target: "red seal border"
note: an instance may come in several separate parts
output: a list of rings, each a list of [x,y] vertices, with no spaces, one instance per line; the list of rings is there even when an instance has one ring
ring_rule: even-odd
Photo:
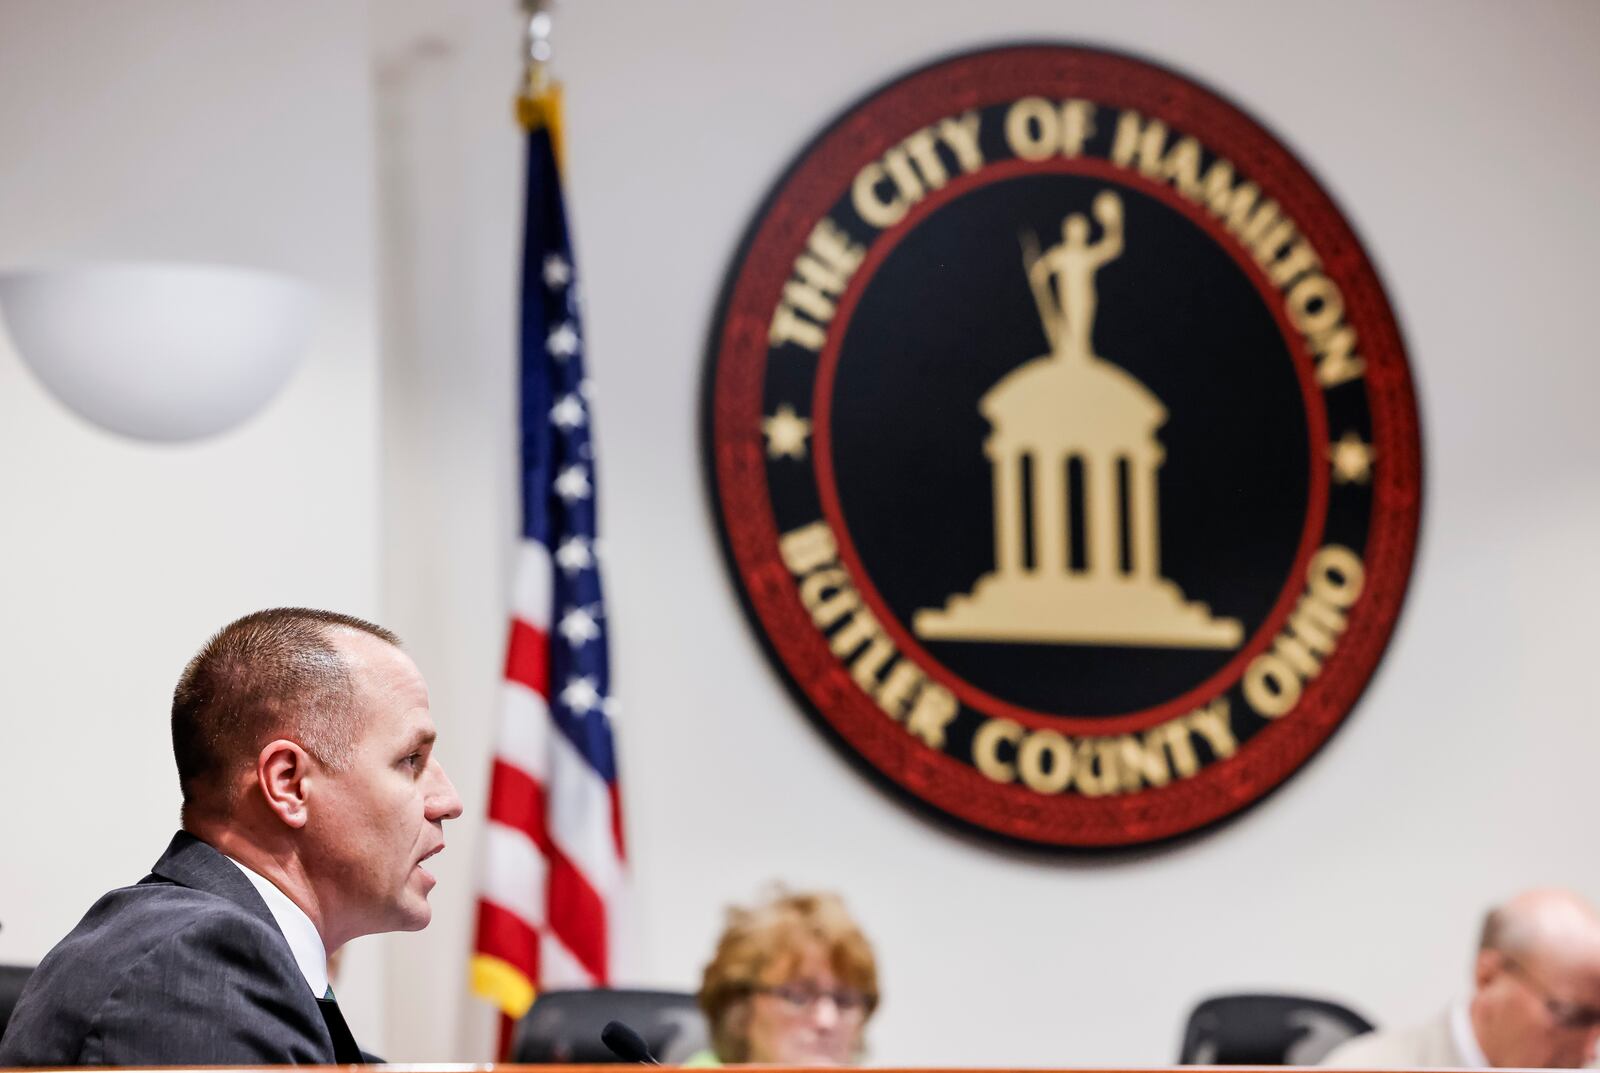
[[[904,75],[850,108],[801,153],[759,211],[729,272],[708,353],[703,417],[710,491],[738,593],[767,649],[803,703],[852,755],[901,791],[963,825],[1028,844],[1104,849],[1172,838],[1222,820],[1263,797],[1301,767],[1341,724],[1374,673],[1403,605],[1414,560],[1421,509],[1421,445],[1415,393],[1398,326],[1371,261],[1332,199],[1281,142],[1222,96],[1166,68],[1122,54],[1071,45],[1017,45],[958,55]],[[779,556],[760,428],[770,312],[811,229],[844,196],[857,170],[912,132],[941,117],[1029,96],[1090,99],[1105,110],[1136,110],[1228,157],[1294,220],[1339,286],[1366,365],[1364,378],[1376,463],[1365,565],[1368,580],[1339,645],[1292,712],[1265,727],[1230,757],[1166,787],[1113,797],[1042,796],[1018,784],[1001,784],[910,736],[857,688],[799,602],[796,586]]]

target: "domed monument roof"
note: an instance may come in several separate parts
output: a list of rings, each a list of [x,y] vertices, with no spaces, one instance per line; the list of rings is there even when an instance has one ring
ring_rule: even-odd
[[[1067,358],[1048,354],[1023,364],[998,381],[981,399],[980,410],[999,432],[1019,434],[1026,438],[1049,431],[1049,439],[1057,442],[1064,436],[1096,443],[1130,439],[1142,442],[1167,419],[1166,407],[1143,383],[1117,365],[1096,357]]]

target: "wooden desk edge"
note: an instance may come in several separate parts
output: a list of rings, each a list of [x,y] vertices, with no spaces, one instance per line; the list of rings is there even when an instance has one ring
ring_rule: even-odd
[[[387,1073],[641,1073],[639,1064],[534,1065],[503,1063],[387,1063],[373,1066],[155,1066],[133,1067],[36,1067],[29,1069],[0,1069],[0,1073],[43,1073],[92,1069],[100,1073],[114,1073],[118,1069],[137,1070],[144,1073],[185,1070],[226,1070],[241,1073],[278,1073],[291,1067],[308,1073],[336,1073],[353,1069],[381,1070]],[[1264,1066],[1159,1066],[1123,1067],[1036,1066],[1032,1067],[932,1066],[866,1066],[858,1068],[867,1073],[1180,1073],[1310,1073],[1323,1067]],[[839,1073],[836,1067],[796,1067],[745,1065],[729,1068],[745,1073]],[[1370,1069],[1343,1073],[1414,1073],[1414,1068],[1374,1067]],[[1542,1073],[1536,1070],[1508,1069],[1496,1073]],[[1464,1070],[1447,1073],[1471,1073]]]

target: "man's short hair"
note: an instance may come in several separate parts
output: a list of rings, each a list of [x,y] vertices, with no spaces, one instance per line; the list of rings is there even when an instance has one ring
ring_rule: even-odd
[[[366,633],[398,647],[400,639],[389,630],[351,615],[303,608],[280,608],[256,612],[239,619],[216,633],[188,663],[175,689],[171,715],[172,736],[186,819],[199,798],[224,784],[227,776],[253,763],[261,747],[278,736],[298,742],[316,761],[336,770],[347,763],[361,729],[352,723],[352,686],[350,672],[329,634],[335,629],[344,628]]]
[[[1485,914],[1480,931],[1479,944],[1480,951],[1495,950],[1504,950],[1505,921],[1503,912],[1497,907],[1490,910]]]
[[[1530,919],[1527,913],[1519,914],[1502,905],[1489,910],[1485,915],[1480,935],[1479,951],[1494,950],[1514,957],[1527,955],[1536,943],[1538,934],[1537,922]]]

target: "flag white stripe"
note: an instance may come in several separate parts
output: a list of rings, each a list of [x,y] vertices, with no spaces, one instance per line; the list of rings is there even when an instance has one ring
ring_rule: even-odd
[[[547,702],[538,693],[515,681],[503,682],[500,710],[500,724],[496,741],[496,757],[523,772],[540,784],[546,783],[549,768],[548,751],[553,729]]]
[[[545,917],[544,907],[548,864],[527,833],[492,820],[486,826],[485,868],[480,892],[484,898],[519,917],[531,928],[539,928]]]
[[[551,777],[547,781],[547,822],[551,839],[585,877],[603,900],[608,902],[622,884],[622,868],[617,856],[613,830],[611,794],[608,786],[564,735],[558,732],[550,736]]]
[[[552,598],[553,567],[549,549],[537,541],[525,539],[519,542],[513,573],[512,611],[514,616],[542,631],[549,632]]]

